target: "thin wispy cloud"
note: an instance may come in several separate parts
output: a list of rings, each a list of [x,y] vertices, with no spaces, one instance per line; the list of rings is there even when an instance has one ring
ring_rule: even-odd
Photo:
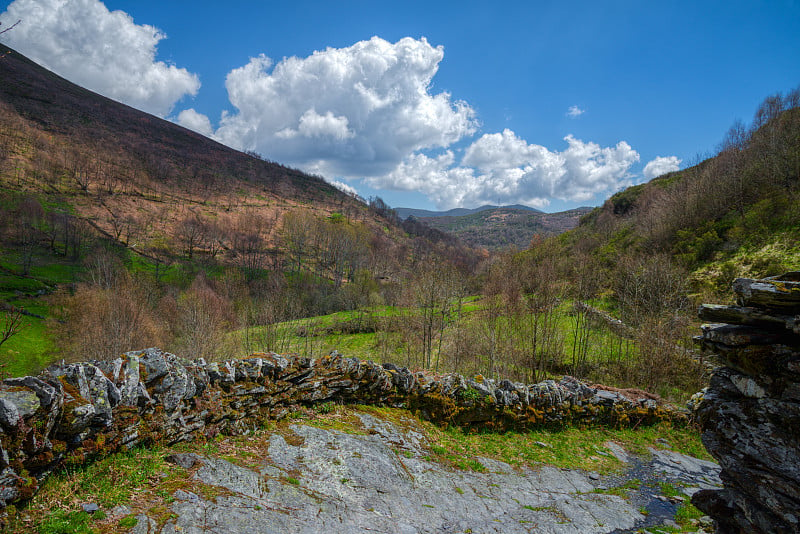
[[[568,116],[572,118],[576,118],[585,113],[585,110],[576,105],[572,105],[574,106],[570,106],[566,114]]]

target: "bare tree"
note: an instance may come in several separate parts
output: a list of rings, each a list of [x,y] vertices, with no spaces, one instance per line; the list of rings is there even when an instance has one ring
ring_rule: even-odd
[[[0,30],[0,35],[9,31],[19,24],[21,23],[21,19],[17,21],[14,24],[9,27],[2,30]],[[2,22],[0,22],[0,25],[2,25]]]
[[[423,361],[423,365],[428,368],[438,368],[444,332],[448,325],[450,316],[455,307],[460,307],[460,295],[458,277],[454,269],[450,266],[438,264],[432,261],[420,261],[416,269],[417,274],[409,284],[411,302],[415,305],[418,311]]]
[[[229,300],[218,293],[202,273],[197,276],[188,290],[179,296],[177,303],[175,327],[177,336],[177,341],[180,352],[192,358],[211,358],[215,357],[220,347],[224,331],[233,323],[233,315],[232,306]]]
[[[20,24],[21,20],[18,20],[13,24],[9,27],[2,30],[0,30],[0,35],[1,35],[9,31],[19,24]],[[0,59],[4,58],[11,51],[7,51],[4,53],[0,54]],[[1,22],[0,22],[1,25],[3,23]]]
[[[0,346],[22,330],[25,326],[22,321],[23,315],[23,310],[15,307],[10,307],[3,311],[3,317],[1,322],[0,320]]]
[[[192,260],[195,249],[202,245],[206,237],[206,225],[199,215],[195,214],[190,214],[183,218],[178,224],[177,233],[178,237],[184,244],[188,258]]]

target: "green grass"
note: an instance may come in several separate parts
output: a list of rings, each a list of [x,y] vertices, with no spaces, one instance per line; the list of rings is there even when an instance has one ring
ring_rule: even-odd
[[[683,494],[675,485],[665,482],[659,482],[658,484],[662,495],[669,497],[675,497]]]
[[[596,489],[591,493],[597,493],[614,495],[625,498],[628,498],[630,491],[638,489],[642,484],[641,480],[636,479],[632,479],[619,486],[603,489]]]
[[[87,513],[82,511],[78,512],[68,512],[64,510],[57,510],[46,518],[39,528],[40,534],[92,534],[98,532],[90,526],[92,517]]]
[[[152,449],[140,448],[108,456],[96,462],[55,475],[56,479],[55,484],[60,482],[69,486],[77,493],[91,496],[93,502],[97,502],[101,507],[106,508],[128,503],[135,492],[159,473],[168,471],[172,467],[164,462],[162,450],[157,447]]]
[[[682,527],[686,528],[692,525],[692,521],[696,520],[706,515],[689,502],[687,501],[682,503],[676,512],[675,521]]]
[[[19,252],[15,250],[3,249],[0,258],[0,267],[3,271],[0,275],[0,288],[10,287],[22,290],[29,289],[35,291],[55,285],[74,282],[83,271],[79,262],[57,255],[52,254],[48,251],[37,249],[32,258],[29,272],[27,276],[22,276],[22,260]]]
[[[279,340],[280,347],[260,347],[260,350],[271,350],[309,355],[325,354],[335,349],[349,357],[357,357],[365,360],[402,362],[408,349],[398,332],[380,331],[380,327],[383,321],[394,319],[402,321],[404,317],[415,317],[416,310],[400,307],[380,306],[358,311],[346,311],[284,322],[270,327],[254,327],[250,334],[255,339],[268,338],[264,334],[267,328],[273,328],[271,339]],[[593,325],[590,329],[590,350],[586,359],[590,362],[608,362],[619,358],[620,337],[607,329]],[[558,328],[563,338],[562,361],[569,362],[576,335],[571,300],[560,305],[556,312]],[[479,314],[486,306],[478,296],[466,298],[461,310],[460,324],[467,329],[478,329]],[[354,325],[360,321],[377,323],[379,331],[362,333],[337,333],[337,326]],[[229,353],[241,352],[245,336],[244,329],[229,333],[226,343]],[[503,316],[499,321],[501,330],[510,333],[520,328],[521,321]],[[635,349],[631,343],[627,357],[635,356]],[[450,324],[445,332],[445,339],[455,325]],[[605,307],[611,306],[605,301]]]
[[[17,516],[12,513],[8,532],[18,533],[31,531],[30,519],[38,526],[37,532],[51,534],[73,533],[88,534],[108,531],[106,511],[119,504],[131,505],[134,496],[157,480],[162,491],[168,491],[174,486],[188,483],[174,475],[180,469],[163,461],[163,450],[157,447],[151,449],[139,448],[111,455],[84,466],[67,468],[50,476],[42,488],[26,506],[23,513]],[[80,510],[80,503],[95,502],[102,508],[92,516]],[[128,516],[117,522],[120,527],[129,528],[137,524],[134,516]]]
[[[138,518],[133,515],[129,515],[119,520],[118,524],[120,528],[125,528],[129,529],[135,527],[138,523]]]
[[[34,375],[55,360],[57,356],[54,343],[48,333],[46,322],[40,319],[26,316],[23,319],[24,328],[17,334],[5,342],[0,348],[0,371],[14,377],[19,376]]]
[[[667,423],[633,429],[608,429],[604,428],[552,430],[501,433],[489,432],[472,433],[457,427],[441,429],[432,424],[414,419],[414,424],[423,427],[431,444],[431,458],[468,470],[482,470],[483,466],[476,459],[480,457],[492,458],[518,467],[543,464],[572,469],[577,468],[605,473],[616,471],[623,466],[605,446],[606,442],[618,443],[631,452],[640,455],[647,455],[649,448],[664,449],[668,442],[672,450],[703,459],[712,460],[702,444],[699,431],[690,427],[676,428]],[[409,424],[410,415],[403,410],[365,406],[360,409],[391,420],[402,427]]]
[[[71,283],[78,279],[81,269],[79,264],[69,259],[37,251],[28,275],[22,277],[19,254],[14,251],[3,250],[0,256],[0,300],[39,316],[48,317],[50,312],[46,297],[56,286]],[[0,346],[0,372],[13,376],[34,375],[57,358],[54,342],[49,334],[46,321],[35,317],[23,316],[24,328]]]

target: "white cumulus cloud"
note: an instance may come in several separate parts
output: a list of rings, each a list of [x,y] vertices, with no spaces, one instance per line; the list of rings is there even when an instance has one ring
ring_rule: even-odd
[[[22,21],[14,30],[3,34],[3,41],[40,64],[75,83],[136,108],[161,116],[168,115],[175,103],[185,95],[195,95],[200,87],[198,76],[184,69],[155,60],[157,44],[167,36],[153,26],[135,24],[131,16],[122,11],[110,12],[100,0],[14,0],[1,17],[4,24]]]
[[[487,203],[500,204],[520,203],[540,207],[546,206],[552,198],[581,202],[589,200],[596,194],[617,189],[630,184],[629,168],[639,160],[639,154],[623,141],[612,147],[602,147],[595,143],[582,141],[570,135],[564,138],[568,146],[564,151],[552,151],[542,146],[528,143],[507,128],[501,133],[483,135],[468,147],[458,165],[452,150],[433,158],[419,153],[407,157],[397,168],[383,176],[366,180],[371,186],[402,190],[415,190],[424,192],[442,209],[460,206],[474,206]]]
[[[430,45],[426,39],[404,38],[395,43],[374,37],[345,48],[328,48],[304,58],[290,57],[275,63],[264,55],[253,58],[245,65],[230,72],[225,80],[230,101],[238,110],[233,114],[223,114],[216,137],[226,144],[244,150],[254,150],[272,159],[328,176],[356,177],[382,175],[390,172],[405,158],[421,149],[445,147],[473,133],[477,126],[472,108],[464,102],[453,100],[447,92],[432,94],[429,87],[444,53],[443,48]]]
[[[192,108],[190,108],[180,112],[175,121],[180,125],[208,137],[213,136],[213,128],[208,117],[205,115],[198,112]]]
[[[350,185],[344,182],[336,180],[329,180],[328,183],[329,183],[341,191],[350,195],[354,196],[358,195],[357,189]]]
[[[646,164],[643,171],[644,177],[649,180],[667,173],[676,171],[680,169],[681,160],[676,156],[663,157],[658,156]]]
[[[576,118],[586,112],[582,109],[579,106],[575,105],[569,107],[567,112],[566,115],[572,118]]]

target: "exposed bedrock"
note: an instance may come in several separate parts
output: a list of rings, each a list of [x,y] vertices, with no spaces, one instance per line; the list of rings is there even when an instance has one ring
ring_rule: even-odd
[[[694,505],[715,518],[720,533],[737,532],[800,533],[800,327],[800,273],[794,272],[779,277],[761,280],[739,279],[733,283],[739,306],[704,305],[700,309],[701,318],[715,323],[704,325],[697,340],[704,348],[717,354],[726,365],[716,371],[696,408],[696,414],[703,430],[703,442],[711,454],[719,461],[724,489],[699,492],[693,499]]]

